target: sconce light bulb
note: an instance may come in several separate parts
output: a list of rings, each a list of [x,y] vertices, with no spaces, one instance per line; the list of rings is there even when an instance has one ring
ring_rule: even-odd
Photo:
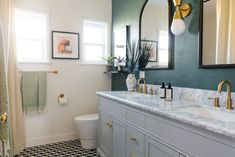
[[[182,34],[185,30],[185,26],[186,28],[185,23],[182,19],[173,19],[172,25],[171,26],[171,30],[173,34],[178,35]]]

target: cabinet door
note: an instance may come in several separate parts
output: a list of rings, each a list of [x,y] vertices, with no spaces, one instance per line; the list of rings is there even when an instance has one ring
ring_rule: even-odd
[[[139,131],[131,127],[127,126],[127,157],[144,157],[145,145],[145,135]]]
[[[110,125],[108,124],[111,124],[110,117],[108,115],[101,113],[100,112],[99,119],[99,127],[98,132],[99,130],[98,136],[99,134],[98,141],[98,148],[100,152],[101,150],[101,152],[104,157],[106,157],[110,156]]]
[[[126,157],[126,125],[120,121],[116,119],[112,118],[112,136],[111,140],[112,144],[112,153],[111,157]]]
[[[148,137],[146,141],[146,157],[179,157],[180,155],[179,153],[168,147]]]

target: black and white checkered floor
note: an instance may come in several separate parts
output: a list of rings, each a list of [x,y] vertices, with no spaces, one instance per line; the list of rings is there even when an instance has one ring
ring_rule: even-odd
[[[70,140],[72,141],[67,141],[49,144],[31,147],[26,148],[23,152],[20,153],[20,155],[16,155],[15,157],[98,157],[96,150],[86,150],[82,148],[79,140]]]

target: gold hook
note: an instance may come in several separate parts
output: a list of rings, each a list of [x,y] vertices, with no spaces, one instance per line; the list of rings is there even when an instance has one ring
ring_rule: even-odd
[[[7,122],[7,116],[8,116],[6,112],[4,113],[0,116],[0,121],[1,119],[3,125],[4,124]]]

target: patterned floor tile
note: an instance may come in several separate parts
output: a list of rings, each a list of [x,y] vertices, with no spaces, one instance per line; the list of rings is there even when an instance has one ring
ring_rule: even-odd
[[[49,144],[31,147],[26,148],[25,150],[18,155],[14,156],[17,157],[98,157],[96,150],[86,150],[82,148],[79,140],[70,140],[72,141],[67,141]]]

